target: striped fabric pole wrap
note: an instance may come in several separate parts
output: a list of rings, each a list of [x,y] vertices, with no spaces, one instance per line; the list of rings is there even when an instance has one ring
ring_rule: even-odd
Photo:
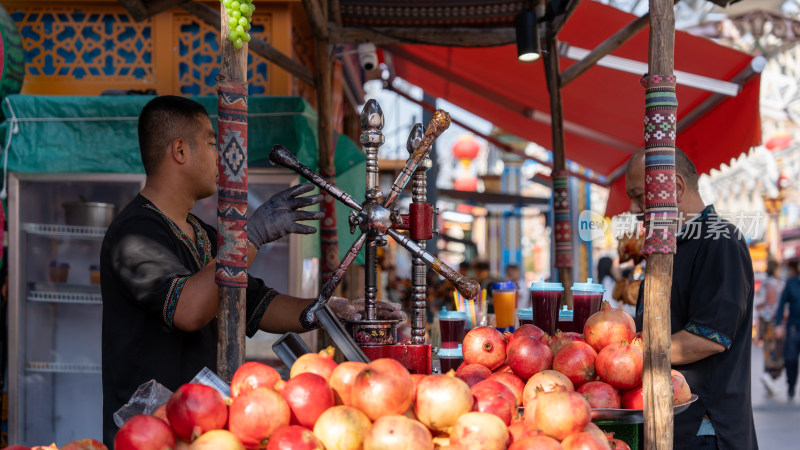
[[[569,176],[567,171],[560,171],[553,174],[553,183],[555,246],[555,268],[567,268],[572,267],[572,255],[571,232],[569,200]]]
[[[247,286],[247,234],[245,229],[247,209],[247,95],[248,91],[246,82],[231,81],[226,79],[218,79],[219,98],[218,103],[218,130],[219,160],[218,164],[219,176],[217,221],[218,229],[218,248],[215,281],[220,286],[242,288]]]
[[[677,202],[675,195],[675,150],[677,106],[677,99],[675,91],[676,80],[675,76],[652,75],[642,77],[642,83],[646,90],[645,101],[646,105],[644,129],[645,147],[645,226],[647,230],[647,236],[641,251],[643,255],[675,253],[676,249]]]

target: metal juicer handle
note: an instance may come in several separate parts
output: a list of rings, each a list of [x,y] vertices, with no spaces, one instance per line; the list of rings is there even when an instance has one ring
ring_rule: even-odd
[[[421,258],[436,272],[451,282],[464,298],[471,299],[477,298],[480,292],[480,286],[478,282],[470,278],[463,276],[451,268],[439,259],[421,248],[418,244],[401,233],[393,229],[388,229],[387,232],[394,240],[404,247],[415,256]]]
[[[354,210],[361,211],[362,209],[361,203],[356,200],[344,191],[328,181],[308,167],[304,165],[287,149],[281,145],[275,145],[269,155],[269,160],[274,163],[290,169],[296,172],[310,181],[324,191]]]

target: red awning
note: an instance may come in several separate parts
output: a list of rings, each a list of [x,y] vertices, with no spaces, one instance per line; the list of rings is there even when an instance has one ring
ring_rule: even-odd
[[[525,64],[517,60],[515,45],[487,48],[464,48],[412,45],[389,47],[396,75],[420,87],[433,96],[445,99],[491,122],[503,130],[552,149],[549,98],[542,60]],[[566,152],[566,158],[609,178],[624,166],[631,154],[643,145],[644,91],[639,82],[640,76],[596,65],[562,89]],[[759,76],[755,75],[748,80],[737,97],[728,97],[678,133],[677,145],[687,153],[702,173],[717,167],[760,143]],[[746,71],[754,57],[687,33],[675,32],[675,70],[727,81]],[[633,20],[635,16],[597,2],[582,2],[558,36],[559,41],[575,47],[591,50]],[[616,50],[611,55],[641,62],[647,62],[649,28],[644,29]],[[678,76],[678,122],[710,96],[710,92],[682,85]],[[606,215],[613,215],[627,210],[627,198],[617,189],[612,189]],[[562,71],[576,62],[561,56],[560,63]]]

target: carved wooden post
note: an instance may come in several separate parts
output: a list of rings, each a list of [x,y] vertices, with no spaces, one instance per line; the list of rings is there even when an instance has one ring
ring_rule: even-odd
[[[219,288],[217,359],[217,374],[229,383],[233,374],[245,360],[245,300],[247,281],[247,242],[245,230],[247,207],[247,76],[246,72],[247,42],[243,43],[242,49],[236,49],[233,42],[228,39],[229,27],[227,23],[228,17],[223,4],[221,8],[221,60],[220,75],[218,79],[219,99],[218,145],[219,156],[218,219],[217,227],[219,231],[216,273],[216,282]]]
[[[673,268],[673,255],[676,250],[677,205],[675,191],[675,150],[677,98],[675,94],[674,59],[674,36],[675,24],[672,0],[650,0],[650,33],[649,72],[642,80],[646,90],[645,135],[645,219],[648,235],[642,250],[643,254],[648,254],[645,284],[643,335],[644,343],[643,391],[644,397],[644,445],[647,450],[665,450],[673,448],[673,414],[670,354],[671,333],[670,302]]]

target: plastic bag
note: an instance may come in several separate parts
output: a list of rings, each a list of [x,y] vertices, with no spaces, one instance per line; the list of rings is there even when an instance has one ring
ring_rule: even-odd
[[[154,380],[151,380],[141,385],[140,385],[127,404],[126,404],[113,414],[114,421],[117,427],[121,427],[127,420],[136,415],[143,414],[152,414],[158,407],[167,402],[173,392]]]
[[[113,415],[114,421],[117,427],[121,427],[127,420],[136,415],[143,414],[152,414],[158,407],[167,402],[173,393],[155,380],[151,380],[141,385],[140,385],[127,404],[122,407]],[[230,397],[230,386],[209,369],[205,367],[189,382],[203,384],[211,387],[218,391],[225,398]]]

